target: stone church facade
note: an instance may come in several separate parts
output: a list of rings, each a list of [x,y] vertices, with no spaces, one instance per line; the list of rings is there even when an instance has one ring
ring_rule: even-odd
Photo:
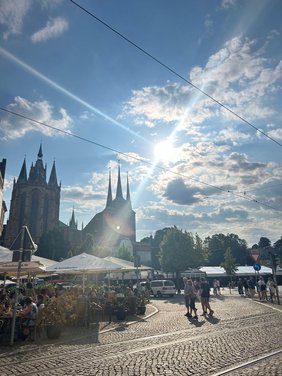
[[[136,243],[136,213],[132,210],[128,176],[127,177],[125,198],[123,195],[120,171],[120,167],[118,167],[118,177],[115,198],[112,193],[111,170],[109,174],[108,189],[105,209],[95,215],[92,219],[82,230],[78,230],[73,210],[71,218],[68,224],[65,224],[59,220],[59,212],[61,184],[58,184],[55,163],[54,161],[48,182],[46,179],[46,172],[47,166],[44,166],[43,161],[42,145],[40,145],[35,164],[33,164],[27,177],[26,161],[24,160],[18,179],[14,179],[10,208],[9,219],[6,226],[4,237],[4,242],[5,246],[9,247],[18,234],[24,224],[28,227],[34,242],[38,244],[41,236],[45,233],[56,228],[60,230],[65,238],[70,243],[71,249],[79,246],[87,236],[87,234],[91,234],[95,240],[96,245],[101,248],[110,249],[114,255],[121,244],[125,241],[132,243],[132,250],[134,251]]]
[[[35,164],[32,165],[27,177],[26,161],[24,160],[18,179],[14,179],[10,206],[9,219],[6,226],[4,240],[5,246],[9,247],[12,243],[20,231],[23,225],[27,226],[35,243],[38,244],[42,234],[58,227],[59,221],[60,192],[61,188],[57,181],[55,162],[53,164],[48,182],[46,179],[46,174],[47,166],[43,166],[43,160],[42,145],[40,145]]]

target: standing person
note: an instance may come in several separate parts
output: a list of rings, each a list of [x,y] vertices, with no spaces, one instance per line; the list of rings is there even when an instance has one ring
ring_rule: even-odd
[[[220,282],[221,281],[217,280],[217,291],[219,295],[221,295],[220,286]]]
[[[238,292],[240,296],[243,296],[244,295],[243,288],[243,282],[241,278],[239,278],[238,283]]]
[[[250,277],[247,282],[248,286],[249,294],[251,299],[252,298],[253,300],[255,293],[255,283],[252,277]]]
[[[264,280],[262,276],[261,275],[258,281],[257,286],[259,298],[261,300],[266,300],[266,285]]]
[[[272,278],[270,276],[268,279],[267,286],[268,290],[269,288],[270,299],[271,303],[273,303],[274,305],[274,301],[276,298],[276,287]]]
[[[217,281],[215,278],[213,281],[213,294],[216,295],[217,295],[218,290],[217,289]]]
[[[197,310],[195,306],[196,296],[196,290],[193,283],[192,279],[188,279],[186,289],[187,295],[189,298],[189,303],[188,314],[185,314],[189,317],[192,317],[192,313],[194,312],[194,317],[192,318],[198,319],[197,312]]]
[[[244,292],[246,297],[249,297],[248,285],[246,277],[245,279],[244,277],[243,282]]]
[[[211,308],[210,305],[209,301],[210,295],[210,287],[207,280],[205,278],[201,278],[200,288],[201,294],[200,292],[201,299],[201,303],[203,311],[202,316],[204,316],[207,314],[207,310],[209,310],[209,314],[212,316],[214,312]]]
[[[193,316],[190,313],[190,304],[189,289],[188,282],[186,277],[183,278],[184,288],[184,296],[185,304],[187,311],[185,315],[185,316],[189,317]]]

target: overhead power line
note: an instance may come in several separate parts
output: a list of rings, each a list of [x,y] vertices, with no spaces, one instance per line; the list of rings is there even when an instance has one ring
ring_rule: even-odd
[[[153,60],[160,65],[185,82],[200,92],[214,102],[236,117],[249,126],[264,136],[278,145],[282,147],[282,143],[281,143],[257,127],[227,106],[191,82],[184,77],[175,70],[160,60],[128,38],[117,30],[88,10],[73,0],[69,1],[93,18],[102,24],[110,30],[120,37]]]
[[[46,123],[33,119],[29,117],[13,111],[0,107],[0,110],[10,114],[24,119],[64,134],[73,137],[77,139],[97,146],[102,148],[124,156],[131,159],[141,162],[150,166],[158,169],[162,171],[169,172],[175,175],[198,183],[217,190],[223,193],[228,193],[236,197],[252,202],[273,210],[278,211],[282,211],[282,210],[274,207],[270,205],[264,203],[245,195],[236,193],[231,190],[228,190],[208,183],[196,178],[190,177],[186,175],[176,172],[161,166],[155,165],[155,164],[140,157],[133,156],[129,154],[86,138],[50,125]]]

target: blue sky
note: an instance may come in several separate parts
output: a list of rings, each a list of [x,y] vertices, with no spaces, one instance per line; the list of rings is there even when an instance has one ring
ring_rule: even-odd
[[[86,225],[93,216],[105,207],[108,179],[108,167],[112,172],[112,181],[115,193],[118,160],[120,161],[124,193],[128,171],[133,208],[136,212],[138,241],[162,228],[175,225],[204,237],[220,232],[237,234],[251,245],[264,235],[274,242],[281,237],[282,183],[281,149],[282,139],[281,116],[282,65],[281,20],[282,4],[280,0],[216,1],[129,0],[109,1],[77,0],[77,3],[121,33],[181,76],[177,76],[125,41],[70,1],[64,0],[2,0],[0,4],[0,29],[1,33],[0,56],[0,107],[89,140],[105,147],[100,147],[0,110],[0,159],[7,158],[4,197],[9,207],[13,179],[18,176],[25,155],[28,169],[35,160],[41,141],[48,177],[55,159],[58,178],[62,182],[60,218],[65,224],[69,221],[73,206],[79,226]],[[267,135],[270,139],[204,95],[185,80],[204,91]]]

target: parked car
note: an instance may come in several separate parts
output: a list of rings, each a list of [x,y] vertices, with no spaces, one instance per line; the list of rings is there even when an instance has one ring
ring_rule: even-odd
[[[153,280],[150,282],[152,294],[156,297],[161,297],[165,295],[172,297],[176,294],[176,287],[173,281],[169,280]]]

